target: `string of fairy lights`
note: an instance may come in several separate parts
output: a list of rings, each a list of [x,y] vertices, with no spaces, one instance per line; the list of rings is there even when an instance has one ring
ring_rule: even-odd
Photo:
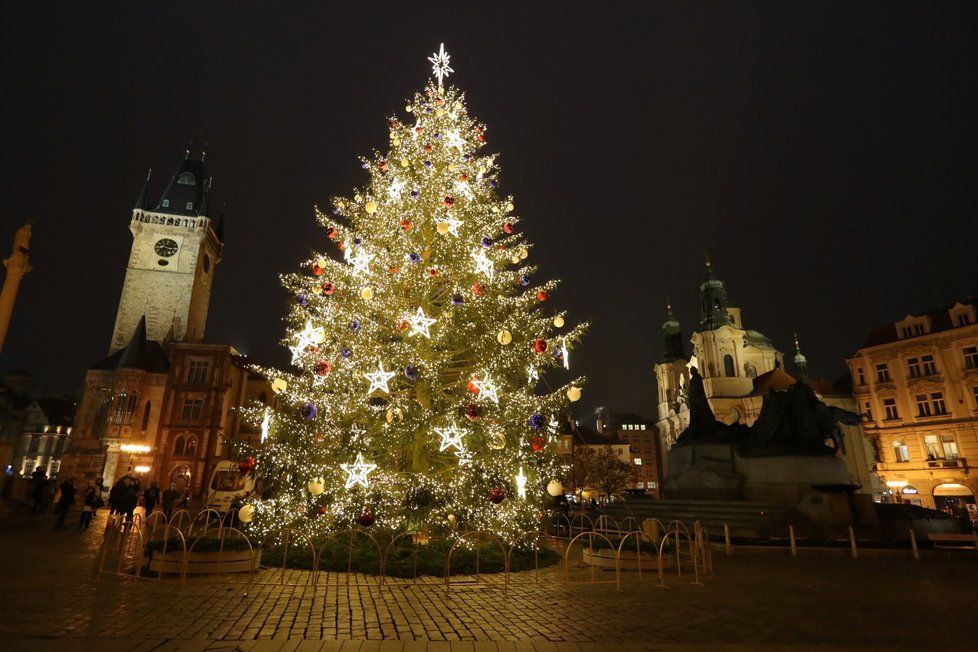
[[[552,390],[543,382],[548,368],[570,368],[570,353],[587,329],[584,323],[565,329],[566,313],[549,310],[549,301],[559,284],[553,280],[536,281],[536,267],[527,262],[532,247],[521,234],[513,197],[500,195],[497,155],[480,153],[487,143],[486,128],[467,113],[462,92],[442,84],[453,71],[443,45],[431,58],[434,79],[405,106],[406,117],[389,119],[389,150],[360,159],[369,181],[349,198],[334,198],[331,211],[315,211],[331,247],[310,256],[300,272],[284,275],[281,282],[294,298],[288,312],[285,342],[297,373],[260,369],[272,382],[280,410],[255,405],[244,412],[261,430],[261,445],[238,451],[263,482],[238,515],[263,534],[285,526],[324,532],[356,523],[399,530],[482,529],[508,536],[533,526],[551,495],[559,494],[562,471],[554,440],[568,403],[580,399],[582,378]]]

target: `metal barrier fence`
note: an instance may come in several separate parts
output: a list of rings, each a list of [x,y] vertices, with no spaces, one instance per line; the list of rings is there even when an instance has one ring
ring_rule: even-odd
[[[594,522],[586,514],[556,515],[547,529],[522,532],[506,542],[494,533],[482,530],[454,532],[441,541],[452,541],[444,559],[444,577],[418,578],[418,547],[431,544],[432,536],[425,532],[404,532],[394,535],[385,546],[367,529],[349,528],[327,534],[318,546],[311,534],[287,527],[266,535],[255,546],[250,537],[215,510],[203,510],[195,515],[181,509],[168,518],[158,511],[143,520],[138,513],[131,523],[112,518],[107,526],[100,556],[99,574],[161,580],[168,576],[185,582],[188,574],[226,581],[265,585],[312,586],[329,585],[331,572],[322,563],[327,550],[337,551],[345,542],[346,562],[343,584],[382,590],[384,586],[409,588],[419,584],[443,586],[446,592],[471,587],[510,589],[512,555],[533,548],[533,580],[540,582],[539,554],[542,546],[562,553],[562,576],[565,588],[580,584],[612,584],[620,591],[624,576],[642,580],[650,570],[663,588],[669,570],[678,578],[684,577],[683,569],[692,570],[692,585],[702,585],[703,578],[714,574],[708,532],[697,522],[689,526],[675,519],[666,525],[653,517],[638,524],[631,516],[620,522],[604,514]],[[396,544],[411,536],[410,556],[412,569],[410,577],[395,577],[388,573],[388,563],[399,549]],[[354,553],[358,540],[377,556],[375,574],[354,570]],[[475,552],[475,572],[452,576],[452,557],[463,547]],[[484,572],[482,549],[499,550],[498,570]],[[262,551],[275,551],[282,559],[272,567],[260,567]],[[290,568],[290,560],[308,562],[308,569]],[[520,574],[521,582],[532,576]]]

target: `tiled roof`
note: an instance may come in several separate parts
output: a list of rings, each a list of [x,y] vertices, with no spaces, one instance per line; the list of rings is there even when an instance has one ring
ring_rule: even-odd
[[[938,332],[950,330],[957,327],[951,322],[950,310],[953,304],[942,306],[920,314],[913,314],[914,317],[928,317],[930,321],[930,329],[928,334]],[[874,328],[868,335],[861,348],[866,348],[894,342],[900,339],[896,324],[895,322]],[[963,305],[978,305],[978,299],[973,297],[957,302]]]

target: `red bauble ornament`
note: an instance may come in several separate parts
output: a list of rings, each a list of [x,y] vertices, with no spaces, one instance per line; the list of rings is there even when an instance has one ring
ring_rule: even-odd
[[[474,383],[479,379],[475,378],[471,378],[467,383],[466,388],[468,392],[475,394],[479,393],[479,388]]]
[[[530,444],[533,451],[538,452],[542,451],[545,447],[547,441],[541,436],[535,436],[530,439]]]
[[[256,466],[256,459],[253,457],[247,457],[239,461],[239,473],[246,474],[254,470]]]
[[[490,489],[488,493],[488,500],[494,504],[499,504],[505,500],[506,496],[506,492],[504,488],[500,487],[495,487],[497,488]]]
[[[503,228],[504,232],[508,234],[512,234],[515,230],[515,226],[511,223],[506,222],[508,223],[504,223]]]
[[[399,272],[399,268],[395,266],[393,266],[389,268],[389,272],[393,275],[398,273]]]
[[[405,320],[403,320],[399,322],[398,326],[398,330],[403,332],[407,330],[410,326],[409,322]]]
[[[548,293],[542,290],[537,293],[537,297],[538,301],[542,302],[546,301],[548,297]]]
[[[464,182],[468,180],[468,178],[467,174],[463,174],[465,173],[459,175],[459,180]]]
[[[390,128],[393,129],[397,128],[399,125],[399,123],[397,119],[391,119],[389,122]]]
[[[338,243],[338,248],[341,250],[345,250],[346,246],[345,242],[342,241]]]
[[[443,99],[439,97],[434,98],[434,102],[436,105],[440,105],[443,103]]]
[[[335,240],[338,236],[338,232],[336,228],[331,226],[327,228],[326,233],[329,239],[333,239]]]
[[[323,294],[330,295],[334,293],[336,288],[334,284],[330,282],[325,282],[322,286]]]
[[[438,269],[436,268],[431,268],[429,271],[429,276],[432,277],[437,277],[439,273]]]
[[[485,138],[484,134],[480,133],[479,133],[476,138],[479,142],[485,142]]]
[[[479,413],[478,408],[475,404],[467,404],[464,408],[465,415],[469,420],[474,421],[479,417]]]
[[[315,276],[320,276],[324,273],[324,269],[314,264],[312,268],[312,274]]]
[[[425,144],[424,149],[426,153],[431,153],[433,148],[431,144]]]
[[[332,370],[332,366],[330,362],[325,360],[322,360],[317,363],[315,367],[315,371],[318,375],[323,376],[327,374]]]
[[[472,291],[475,296],[483,296],[485,292],[485,286],[480,283],[475,283],[472,287]]]
[[[533,345],[535,350],[539,355],[547,351],[548,345],[546,340],[540,339],[535,339]]]
[[[448,207],[450,207],[454,205],[455,201],[454,197],[450,196],[446,196],[443,201],[444,205]]]
[[[325,515],[328,511],[326,506],[324,505],[323,505],[318,508],[318,514],[321,515]]]
[[[376,518],[374,514],[368,511],[365,511],[357,516],[356,520],[361,526],[368,527],[372,526],[375,522]]]
[[[420,127],[416,127],[415,132],[420,135],[422,132],[422,128]]]
[[[401,221],[400,219],[400,227],[405,231],[409,231],[412,227],[412,223],[410,220],[406,219],[402,219]]]
[[[387,161],[379,161],[381,162],[377,165],[381,171],[386,173],[388,170],[388,165]]]

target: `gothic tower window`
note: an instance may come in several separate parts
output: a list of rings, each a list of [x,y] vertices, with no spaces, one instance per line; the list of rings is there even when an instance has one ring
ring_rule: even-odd
[[[185,454],[186,440],[183,435],[178,435],[175,441],[174,446],[174,456],[181,456]]]
[[[142,421],[141,430],[145,431],[148,428],[151,411],[151,402],[147,401],[144,408],[143,416]]]

